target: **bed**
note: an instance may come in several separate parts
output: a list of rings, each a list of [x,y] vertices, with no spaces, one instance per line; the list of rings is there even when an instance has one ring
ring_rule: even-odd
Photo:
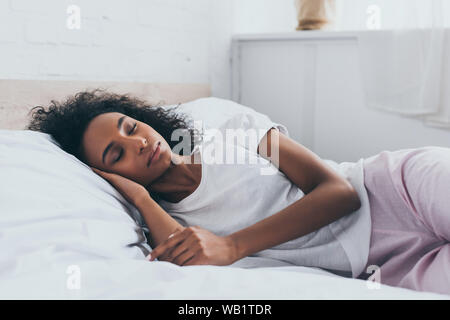
[[[62,151],[48,134],[24,130],[30,108],[36,105],[46,105],[52,99],[58,100],[84,89],[102,88],[119,93],[130,93],[155,104],[170,106],[181,103],[184,112],[194,118],[201,118],[212,126],[216,126],[237,112],[256,112],[250,108],[230,103],[230,108],[213,110],[216,98],[210,97],[210,87],[205,84],[161,84],[67,81],[0,80],[0,177],[2,181],[0,192],[0,299],[250,299],[449,299],[449,296],[392,287],[372,282],[342,277],[317,268],[295,266],[279,261],[272,261],[256,257],[247,257],[230,266],[196,266],[182,267],[163,261],[148,262],[144,257],[152,250],[147,242],[148,234],[141,215],[113,187],[73,156]]]

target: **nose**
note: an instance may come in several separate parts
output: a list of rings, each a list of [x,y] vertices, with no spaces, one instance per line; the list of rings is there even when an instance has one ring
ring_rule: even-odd
[[[136,147],[138,154],[142,154],[144,151],[148,146],[148,142],[146,138],[142,137],[138,137],[136,140]]]

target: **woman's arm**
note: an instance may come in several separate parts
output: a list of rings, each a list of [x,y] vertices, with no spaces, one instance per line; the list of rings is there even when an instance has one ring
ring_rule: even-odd
[[[267,218],[262,220],[251,226],[236,232],[228,236],[234,244],[237,255],[237,260],[252,254],[272,247],[308,234],[356,210],[360,207],[359,203],[355,201],[355,197],[348,187],[339,183],[330,181],[321,183],[311,192],[279,212]]]
[[[259,155],[269,160],[295,184],[306,194],[310,192],[321,183],[329,181],[339,182],[345,185],[357,195],[351,184],[339,175],[318,156],[308,149],[280,132],[276,129],[272,127],[266,134],[259,143],[257,150]]]
[[[315,154],[286,136],[273,129],[268,132],[258,146],[258,152],[264,157],[272,161],[294,183],[304,192],[305,196],[279,212],[248,227],[225,237],[220,237],[208,231],[198,227],[189,227],[163,243],[152,252],[152,260],[161,256],[160,260],[165,260],[181,265],[209,264],[226,265],[252,254],[308,234],[360,208],[361,204],[357,193],[349,182],[336,173]]]
[[[239,259],[254,253],[297,238],[303,236],[335,221],[342,217],[359,209],[361,204],[357,193],[349,182],[337,174],[316,155],[309,150],[281,133],[275,129],[271,129],[262,140],[258,148],[260,155],[270,160],[294,183],[304,192],[305,196],[279,212],[249,227],[229,235],[235,245]]]
[[[154,248],[169,237],[173,232],[184,230],[185,228],[172,218],[168,213],[163,210],[155,200],[151,198],[147,190],[141,185],[134,181],[114,173],[108,173],[92,167],[93,171],[108,181],[112,185],[125,197],[127,201],[134,205],[142,215],[150,231],[150,237],[149,241],[152,248]]]
[[[174,219],[163,209],[159,205],[155,200],[151,198],[149,194],[146,195],[142,196],[135,201],[135,205],[143,217],[149,229],[151,237],[150,244],[153,249],[166,240],[169,236],[177,231],[181,231],[185,228]]]

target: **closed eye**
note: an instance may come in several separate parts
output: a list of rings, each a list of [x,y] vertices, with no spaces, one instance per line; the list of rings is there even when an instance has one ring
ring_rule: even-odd
[[[135,123],[134,124],[132,128],[129,132],[128,134],[130,135],[136,130],[137,126],[137,122]]]
[[[113,162],[113,164],[119,161],[123,155],[123,149],[121,149],[118,156]]]
[[[113,160],[113,164],[117,163],[122,157],[124,152],[122,148],[119,153],[119,154],[116,159]],[[136,131],[137,127],[137,122],[136,122],[128,133],[130,135],[134,133]]]

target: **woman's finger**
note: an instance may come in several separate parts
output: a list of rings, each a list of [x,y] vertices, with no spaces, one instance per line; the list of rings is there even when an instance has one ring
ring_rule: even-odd
[[[107,173],[96,168],[92,167],[91,167],[94,172],[103,177],[107,175]]]
[[[105,172],[95,168],[92,168],[94,172],[95,172],[103,178],[109,181],[109,182],[116,181],[117,181],[117,175],[116,175],[112,173]]]
[[[192,250],[188,249],[185,251],[176,258],[171,261],[173,263],[181,266],[185,262],[189,260],[195,256],[195,252]]]
[[[187,237],[186,240],[181,243],[171,251],[168,255],[168,261],[176,263],[176,259],[190,249],[195,245],[195,241],[196,239],[192,237]]]
[[[182,241],[177,244],[173,245],[175,246],[171,248],[168,248],[165,252],[160,255],[159,259],[160,261],[164,261],[171,262],[171,254],[172,250],[178,246],[179,245],[183,243]]]
[[[175,242],[169,247],[167,247],[165,251],[161,254],[159,260],[166,261],[170,262],[172,259],[172,254],[173,250],[177,249],[180,245],[184,244],[185,242],[188,238],[188,236],[184,236],[184,237]],[[168,239],[169,239],[175,236],[175,232],[174,234],[169,235]]]
[[[185,266],[196,265],[200,264],[198,262],[198,260],[195,254],[192,257],[182,263],[181,266]]]
[[[181,240],[178,244],[174,244],[172,248],[166,248],[166,249],[160,256],[159,260],[168,261],[170,261],[172,251],[184,242],[182,241]],[[169,235],[167,240],[171,238],[180,231],[177,230],[176,232]]]
[[[183,230],[181,233],[179,230],[174,233],[173,232],[173,236],[169,236],[166,240],[155,248],[151,253],[151,257],[150,261],[152,261],[157,258],[167,254],[166,250],[170,250],[184,240],[187,235],[187,233]]]

